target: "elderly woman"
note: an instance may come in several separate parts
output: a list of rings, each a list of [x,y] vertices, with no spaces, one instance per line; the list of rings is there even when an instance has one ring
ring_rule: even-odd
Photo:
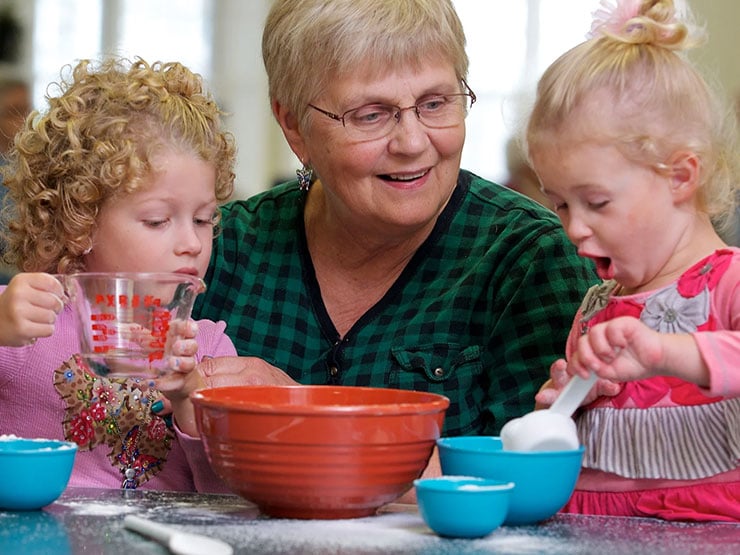
[[[496,434],[506,421],[531,410],[536,389],[547,379],[549,364],[562,354],[572,315],[588,286],[598,280],[589,264],[578,257],[553,214],[529,199],[460,169],[466,116],[476,97],[465,79],[468,67],[463,29],[450,0],[276,0],[268,16],[263,34],[263,57],[268,76],[272,110],[301,166],[297,179],[223,209],[222,225],[207,274],[208,291],[198,299],[194,317],[224,320],[241,358],[212,360],[200,369],[210,386],[229,382],[331,384],[424,390],[446,395],[451,401],[445,420],[445,435]],[[439,472],[433,457],[428,473]]]

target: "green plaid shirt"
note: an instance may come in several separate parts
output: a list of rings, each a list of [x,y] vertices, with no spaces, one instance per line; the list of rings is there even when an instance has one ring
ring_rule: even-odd
[[[505,421],[533,410],[533,396],[549,374],[549,364],[562,355],[574,314],[589,285],[599,281],[589,262],[579,258],[554,215],[530,200],[463,170],[453,195],[432,232],[386,295],[353,325],[346,335],[340,338],[325,309],[306,244],[303,222],[304,197],[294,180],[243,201],[231,202],[223,208],[222,233],[217,237],[206,280],[209,289],[197,299],[193,317],[223,320],[239,354],[263,358],[303,384],[336,384],[411,389],[443,394],[452,401],[445,418],[444,435],[497,434]]]

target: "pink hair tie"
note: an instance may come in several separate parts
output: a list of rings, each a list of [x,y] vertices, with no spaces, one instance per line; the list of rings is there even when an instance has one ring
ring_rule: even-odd
[[[601,0],[599,8],[592,13],[593,20],[590,32],[586,36],[590,39],[605,35],[605,31],[618,35],[623,32],[628,21],[639,15],[639,11],[642,0],[616,0],[616,2],[609,0]]]

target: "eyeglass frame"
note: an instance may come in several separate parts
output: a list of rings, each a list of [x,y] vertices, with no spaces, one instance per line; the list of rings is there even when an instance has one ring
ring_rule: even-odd
[[[420,115],[418,103],[407,107],[400,107],[395,105],[380,103],[371,103],[362,105],[348,110],[340,115],[320,108],[309,102],[308,106],[334,120],[342,123],[343,128],[347,129],[345,121],[346,115],[361,108],[375,104],[387,106],[396,109],[394,116],[397,125],[400,121],[402,112],[407,110],[414,109],[417,119],[426,126]],[[466,106],[467,111],[477,101],[477,97],[464,78],[460,80],[467,90],[467,92],[461,93],[437,94],[436,96],[445,97],[451,97],[466,96],[470,98],[470,106]]]

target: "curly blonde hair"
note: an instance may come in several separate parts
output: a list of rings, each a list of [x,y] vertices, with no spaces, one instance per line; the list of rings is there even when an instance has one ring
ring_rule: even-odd
[[[84,271],[83,256],[89,247],[101,205],[113,197],[133,192],[143,186],[153,171],[152,159],[157,153],[170,149],[195,155],[216,168],[215,196],[218,202],[226,202],[233,192],[235,151],[233,136],[222,129],[222,113],[210,94],[205,91],[201,77],[179,63],[147,62],[138,57],[132,61],[110,58],[97,64],[83,59],[71,71],[71,81],[60,80],[60,96],[47,96],[49,111],[32,113],[17,136],[3,175],[11,202],[3,209],[8,229],[5,260],[23,271],[42,271],[56,273]]]
[[[614,19],[607,24],[595,24],[593,37],[565,53],[550,66],[539,81],[535,103],[526,128],[526,141],[530,159],[538,147],[558,143],[558,133],[577,124],[582,140],[612,141],[628,159],[662,171],[671,153],[685,149],[694,152],[701,162],[699,205],[721,229],[733,214],[738,193],[738,152],[735,120],[727,103],[682,53],[706,40],[703,31],[694,25],[688,8],[679,18],[672,0],[643,0],[636,4],[637,12],[622,20]],[[613,103],[609,108],[615,116],[608,127],[601,114],[578,111],[591,93],[598,90],[608,90]]]

